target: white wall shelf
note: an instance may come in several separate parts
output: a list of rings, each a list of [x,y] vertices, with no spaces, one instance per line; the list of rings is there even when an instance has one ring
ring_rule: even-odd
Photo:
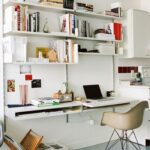
[[[76,16],[77,15],[86,16],[97,18],[109,19],[110,21],[110,19],[113,20],[111,19],[116,20],[114,19],[119,20],[123,18],[119,17],[118,17],[106,15],[99,13],[91,12],[87,12],[75,11]]]
[[[116,20],[114,19],[119,20],[123,18],[119,17],[118,17],[106,15],[100,13],[90,12],[81,12],[77,10],[62,8],[48,6],[36,3],[33,3],[29,2],[31,3],[25,2],[18,2],[14,0],[6,0],[4,3],[5,7],[11,6],[14,5],[24,5],[28,6],[32,9],[36,9],[44,11],[48,11],[61,12],[68,12],[75,13],[77,15],[87,16],[96,18],[111,19]]]
[[[97,38],[91,37],[76,37],[77,40],[84,40],[97,41],[107,41],[114,42],[116,40],[109,40]]]
[[[71,35],[67,33],[59,32],[53,32],[47,33],[39,32],[35,32],[19,31],[7,31],[9,32],[5,32],[4,35],[7,36],[11,35],[24,36],[28,36],[43,37],[55,37],[59,38],[57,37],[62,38],[73,38],[77,40],[81,40],[94,41],[110,42],[118,42],[120,41],[113,40],[109,40],[97,38],[91,37],[78,37],[74,35]]]
[[[31,64],[36,65],[64,65],[69,64],[67,65],[76,64],[78,63],[66,63],[52,62],[48,63],[40,62],[13,62],[11,63],[4,63],[7,64],[22,65],[33,65]]]
[[[4,35],[6,36],[11,35],[26,36],[31,36],[42,37],[40,36],[45,37],[54,37],[67,38],[67,37],[69,38],[73,38],[77,37],[74,35],[70,35],[66,33],[60,32],[54,32],[48,33],[38,32],[34,32],[20,31],[8,31],[10,32],[5,32]]]
[[[83,52],[79,52],[79,55],[94,55],[101,56],[99,55],[106,56],[113,56],[111,55],[99,53],[95,53]]]

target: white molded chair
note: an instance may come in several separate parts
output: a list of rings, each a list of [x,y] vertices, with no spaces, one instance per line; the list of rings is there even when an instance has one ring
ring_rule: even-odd
[[[136,136],[134,130],[135,129],[141,126],[143,120],[143,116],[145,108],[148,108],[148,102],[146,101],[142,101],[136,105],[127,112],[126,113],[108,112],[104,112],[102,117],[101,124],[102,125],[106,125],[111,127],[114,128],[113,132],[109,140],[105,149],[106,150],[110,150],[116,143],[120,141],[122,149],[123,150],[128,150],[129,148],[129,143],[131,143],[136,150],[141,150],[141,149]],[[111,140],[114,134],[115,133],[120,137],[111,144],[110,143]],[[135,138],[136,142],[136,144],[131,141],[130,138],[132,134]],[[118,129],[122,131],[122,134],[120,135],[117,130]],[[130,134],[127,133],[129,132],[126,132],[130,130]]]

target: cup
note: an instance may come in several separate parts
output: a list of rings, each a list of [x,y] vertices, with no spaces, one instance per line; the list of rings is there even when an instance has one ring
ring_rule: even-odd
[[[22,105],[26,105],[28,101],[28,85],[19,85],[20,95],[20,101]]]

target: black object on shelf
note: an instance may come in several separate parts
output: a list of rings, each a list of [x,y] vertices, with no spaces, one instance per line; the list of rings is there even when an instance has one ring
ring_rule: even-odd
[[[63,7],[69,9],[73,9],[74,4],[74,0],[64,0],[64,2]]]
[[[87,52],[87,49],[85,48],[81,48],[77,51],[82,52]]]
[[[99,51],[97,50],[90,50],[86,52],[93,53],[99,53]]]
[[[34,106],[32,104],[28,104],[24,105],[20,104],[9,104],[7,105],[9,109],[10,108],[21,107]]]

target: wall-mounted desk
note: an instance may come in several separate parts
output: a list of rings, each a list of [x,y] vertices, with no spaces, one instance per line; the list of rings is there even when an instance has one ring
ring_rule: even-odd
[[[90,109],[93,108],[110,107],[115,107],[115,106],[128,104],[134,100],[122,98],[117,98],[113,100],[101,101],[91,101],[91,103],[81,102],[75,101],[66,103],[62,103],[58,105],[55,105],[43,107],[32,106],[20,107],[19,108],[17,107],[9,108],[7,105],[5,108],[5,115],[9,118],[13,119],[14,120],[23,120],[30,119],[47,117],[63,115],[67,115],[76,113],[80,113],[85,111],[90,108]]]

